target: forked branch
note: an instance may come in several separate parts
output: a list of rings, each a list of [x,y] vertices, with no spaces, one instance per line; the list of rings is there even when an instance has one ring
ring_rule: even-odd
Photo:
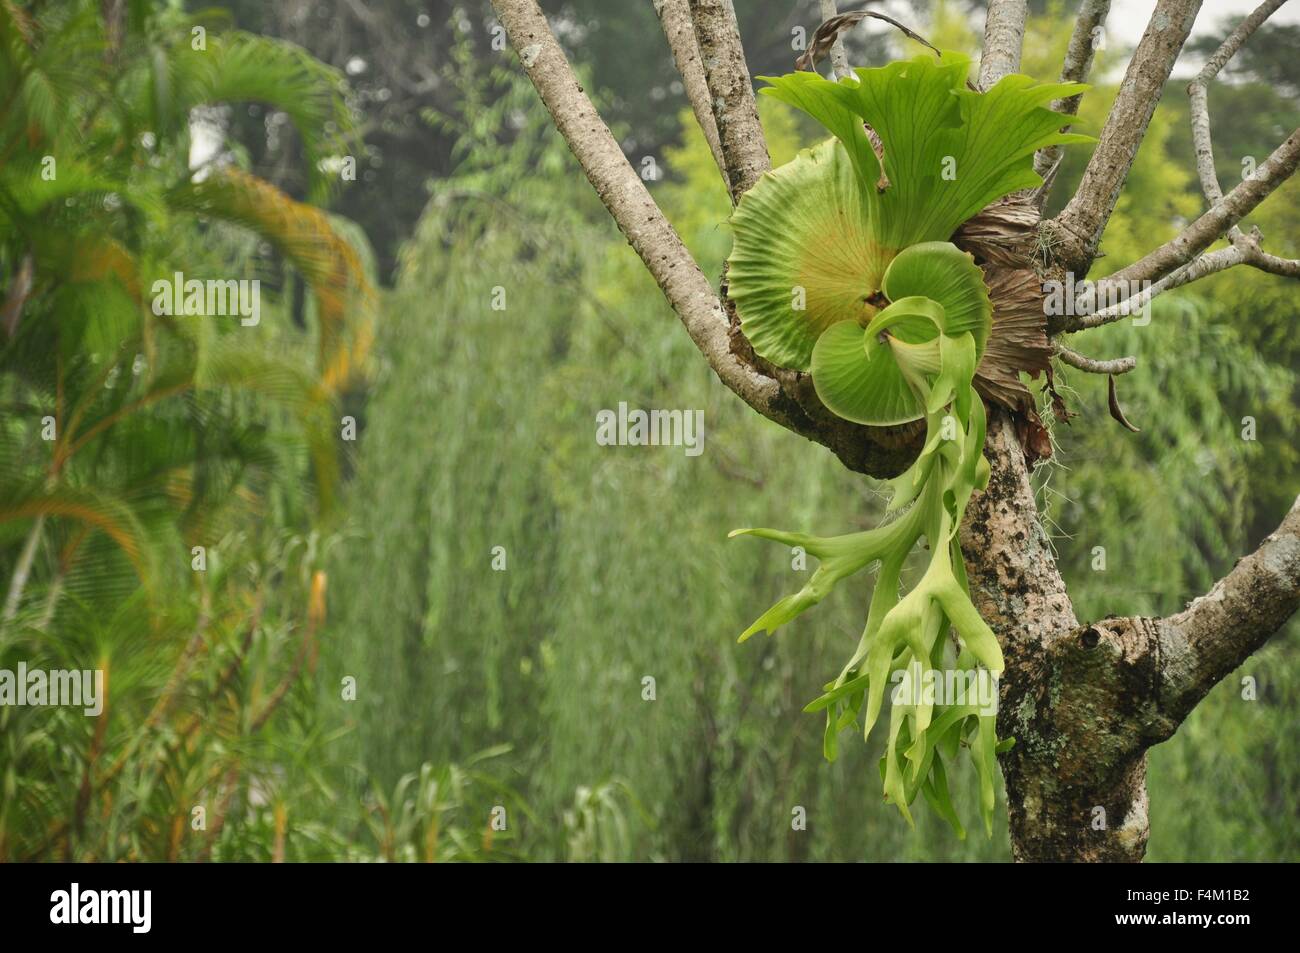
[[[1231,229],[1292,175],[1300,163],[1300,128],[1297,128],[1249,177],[1220,199],[1176,237],[1108,278],[1107,283],[1158,279],[1187,264]],[[1239,249],[1240,263],[1271,266],[1283,260]],[[1288,273],[1284,262],[1279,268],[1279,273]]]
[[[493,5],[528,76],[595,191],[649,271],[698,348],[723,383],[760,414],[832,450],[849,469],[875,476],[891,476],[904,469],[916,449],[908,434],[857,425],[835,418],[821,405],[805,375],[757,365],[712,286],[656,203],[584,92],[535,0],[493,0]],[[730,3],[725,0],[692,1],[694,27],[709,87],[715,93],[713,106],[734,200],[769,166]]]
[[[1208,85],[1265,20],[1283,4],[1284,0],[1265,0],[1227,37],[1188,86],[1193,143],[1198,174],[1206,200],[1212,206],[1221,201],[1223,196],[1215,168],[1208,105]],[[1300,273],[1300,261],[1279,258],[1262,251],[1259,233],[1245,234],[1236,223],[1228,230],[1228,239],[1239,252],[1239,262],[1279,275],[1294,276]]]
[[[1226,38],[1188,86],[1193,142],[1198,175],[1209,209],[1173,239],[1099,283],[1099,289],[1106,300],[1115,289],[1125,293],[1139,282],[1155,281],[1153,285],[1104,310],[1054,321],[1053,332],[1082,330],[1111,323],[1144,307],[1160,293],[1241,264],[1284,277],[1300,277],[1300,260],[1282,258],[1263,251],[1259,230],[1243,231],[1238,223],[1293,174],[1300,161],[1300,128],[1238,186],[1224,196],[1215,169],[1207,97],[1208,85],[1283,0],[1265,0]],[[1230,247],[1207,253],[1206,249],[1226,234]]]

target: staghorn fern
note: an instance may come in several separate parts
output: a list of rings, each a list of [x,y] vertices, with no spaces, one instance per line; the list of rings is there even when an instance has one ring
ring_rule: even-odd
[[[925,420],[926,438],[921,454],[892,485],[891,510],[907,510],[876,530],[829,538],[765,529],[735,530],[804,548],[821,562],[808,584],[764,613],[740,637],[775,630],[824,598],[839,581],[877,562],[880,567],[860,645],[837,677],[805,711],[826,711],[825,755],[836,758],[838,731],[861,722],[865,738],[880,718],[887,683],[909,675],[925,680],[950,672],[968,690],[982,673],[1001,673],[1004,661],[995,636],[971,603],[957,531],[972,492],[987,485],[984,406],[973,390],[973,378],[991,331],[993,306],[979,266],[948,240],[960,225],[995,200],[1042,182],[1032,169],[1033,153],[1044,146],[1088,140],[1059,131],[1065,119],[1043,104],[1083,89],[1077,84],[1035,85],[1027,76],[1009,75],[984,94],[965,88],[969,59],[945,53],[856,71],[856,78],[833,82],[809,72],[772,78],[763,92],[798,107],[835,135],[763,177],[735,209],[728,281],[745,333],[758,354],[775,364],[810,372],[816,392],[828,409],[847,420],[878,427]],[[969,746],[979,775],[981,817],[991,833],[997,752],[1013,742],[996,740],[996,716],[966,690],[938,700],[927,690],[893,702],[881,771],[884,792],[911,824],[910,805],[919,794],[964,837],[949,796],[945,763]],[[906,556],[923,536],[928,541],[930,564],[917,585],[900,598],[900,575]],[[877,133],[883,148],[873,147],[866,125]]]

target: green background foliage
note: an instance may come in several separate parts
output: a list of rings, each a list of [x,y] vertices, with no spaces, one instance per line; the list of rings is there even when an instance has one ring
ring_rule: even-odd
[[[927,811],[911,833],[879,795],[880,737],[823,761],[821,716],[800,712],[856,644],[871,582],[857,578],[776,637],[734,642],[755,611],[806,580],[783,547],[724,537],[735,526],[798,526],[825,535],[877,525],[887,497],[881,486],[848,473],[830,454],[750,412],[714,378],[582,177],[510,53],[492,52],[483,4],[429,4],[437,91],[421,98],[373,64],[342,93],[377,152],[361,153],[365,177],[326,200],[356,221],[334,223],[366,262],[366,235],[380,245],[378,336],[365,377],[329,396],[330,419],[356,417],[359,441],[335,444],[337,498],[326,507],[303,419],[232,380],[163,402],[135,424],[108,427],[74,488],[124,497],[161,572],[152,597],[101,532],[67,571],[61,568],[73,521],[50,518],[16,619],[0,632],[0,666],[110,663],[114,709],[99,742],[91,720],[56,709],[0,710],[0,857],[290,859],[1008,860],[1004,807],[986,840],[968,807],[964,842]],[[1054,429],[1057,456],[1036,474],[1040,507],[1081,618],[1179,609],[1273,527],[1297,491],[1297,300],[1283,280],[1239,268],[1160,299],[1148,326],[1119,322],[1079,342],[1090,355],[1136,354],[1140,369],[1120,380],[1120,400],[1141,434],[1124,432],[1106,415],[1105,381],[1063,369],[1057,384],[1077,418]],[[1295,701],[1300,678],[1295,622],[1211,694],[1150,761],[1151,860],[1296,860],[1300,854]],[[564,35],[635,164],[650,154],[664,175],[648,186],[713,279],[730,249],[727,193],[679,92],[648,94],[667,74],[666,56],[614,58],[610,36],[651,36],[642,11],[621,15],[600,4],[601,30]],[[143,258],[265,276],[262,350],[317,373],[318,308],[300,270],[252,231],[175,217],[120,233]],[[1185,94],[1171,83],[1105,239],[1099,274],[1122,266],[1172,234],[1202,207],[1192,169]],[[1297,113],[1295,64],[1283,49],[1209,94],[1221,181],[1236,182],[1244,156],[1264,157]],[[53,381],[21,340],[0,353],[0,473],[9,485],[40,488],[47,466],[36,431]],[[268,140],[269,94],[230,111],[227,137],[242,166],[302,199],[313,180],[294,135]],[[704,453],[596,445],[595,413],[628,406],[705,410]],[[337,9],[299,20],[234,3],[234,24],[291,39],[340,69],[354,53],[378,65],[382,46],[370,32],[335,41]],[[1051,82],[1069,32],[1061,8],[1049,3],[1032,22],[1024,71]],[[1294,180],[1252,215],[1275,254],[1297,255]],[[766,96],[759,103],[775,164],[817,137],[807,121]],[[966,6],[932,3],[916,21],[939,46],[972,49]],[[1125,51],[1107,49],[1077,130],[1097,134]],[[791,61],[787,25],[754,35],[753,73],[784,72]],[[76,340],[77,354],[127,349],[141,328],[124,317]],[[205,613],[212,620],[164,720],[148,721]],[[34,521],[0,522],[0,580],[11,580]],[[189,539],[198,532],[219,556],[201,583],[188,571]],[[916,46],[855,38],[855,60],[877,64]],[[764,4],[768,24],[815,23],[805,4]],[[1088,147],[1069,147],[1056,202],[1078,182]],[[411,4],[374,4],[382,23],[409,30]],[[979,801],[972,771],[951,778],[958,810]],[[0,279],[9,282],[22,245],[5,228]],[[183,169],[188,142],[183,121],[164,169]],[[103,778],[119,760],[125,766],[80,802],[83,777]],[[208,804],[209,833],[190,830],[191,806]],[[286,678],[289,689],[264,725],[256,719]],[[577,2],[563,6],[578,24],[597,15]],[[493,807],[506,807],[507,831],[489,828]],[[1243,675],[1258,681],[1258,700],[1242,700]],[[1258,441],[1240,439],[1246,415],[1257,419]],[[356,678],[356,701],[341,699],[343,678]],[[792,830],[793,808],[806,808],[807,830]],[[495,546],[505,547],[506,571],[492,569]]]

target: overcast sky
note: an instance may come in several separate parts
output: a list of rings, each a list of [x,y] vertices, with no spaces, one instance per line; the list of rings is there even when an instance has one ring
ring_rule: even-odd
[[[1139,40],[1156,5],[1156,0],[1113,0],[1111,11],[1106,22],[1107,32],[1121,45],[1132,46]],[[1260,0],[1205,0],[1199,13],[1192,33],[1193,37],[1213,32],[1220,21],[1228,17],[1243,18],[1259,5]],[[1300,23],[1300,0],[1286,0],[1282,7],[1271,16],[1268,22]],[[1181,75],[1188,71],[1182,66],[1174,75]]]

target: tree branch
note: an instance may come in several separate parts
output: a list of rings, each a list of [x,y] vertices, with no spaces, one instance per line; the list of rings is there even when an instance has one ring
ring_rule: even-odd
[[[713,113],[707,84],[687,0],[653,0],[655,8],[696,119],[725,182],[729,183],[717,126]]]
[[[1105,283],[1128,282],[1160,278],[1189,262],[1226,233],[1293,174],[1300,162],[1300,128],[1297,128],[1250,176],[1218,201],[1176,237],[1129,266],[1108,277]],[[1242,251],[1242,261],[1267,265],[1285,262],[1272,256],[1260,258]]]
[[[1202,255],[1167,275],[1147,288],[1105,309],[1091,313],[1049,318],[1048,334],[1075,332],[1102,326],[1132,315],[1140,310],[1161,293],[1224,270],[1242,262],[1242,252],[1236,246]],[[1097,297],[1102,300],[1108,292],[1106,281],[1113,280],[1114,276],[1099,283]]]
[[[990,0],[987,10],[978,82],[981,89],[987,90],[1004,76],[1018,71],[1020,66],[1027,11],[1027,0]]]
[[[1212,205],[1221,200],[1223,195],[1215,173],[1207,100],[1208,83],[1216,76],[1256,29],[1282,4],[1285,0],[1266,0],[1237,27],[1209,59],[1199,73],[1188,85],[1193,139],[1198,173],[1206,199]]]
[[[494,0],[494,6],[531,81],[593,187],[683,322],[692,339],[727,386],[765,415],[774,416],[773,404],[779,397],[779,384],[740,362],[731,352],[728,340],[728,322],[712,287],[654,201],[579,84],[535,0]]]
[[[1136,358],[1131,356],[1108,360],[1100,360],[1087,357],[1059,344],[1056,347],[1056,356],[1060,358],[1063,363],[1088,373],[1107,375],[1117,375],[1127,373],[1136,368]]]
[[[830,56],[833,75],[837,80],[853,76],[842,35],[837,35],[831,47]],[[819,0],[819,11],[823,23],[837,16],[838,12],[836,0]]]
[[[735,13],[731,0],[689,0],[689,6],[719,135],[733,204],[748,190],[771,165],[739,34]]]
[[[1066,269],[1083,276],[1087,271],[1145,134],[1166,82],[1191,29],[1202,0],[1159,0],[1127,69],[1116,98],[1078,188],[1063,212],[1044,226],[1051,234],[1055,256]]]
[[[1300,278],[1300,259],[1286,259],[1264,252],[1258,247],[1259,234],[1257,229],[1252,231],[1253,244],[1247,246],[1244,263],[1263,271],[1285,277]]]
[[[1082,82],[1087,79],[1094,59],[1096,47],[1096,31],[1103,26],[1111,6],[1111,0],[1083,0],[1068,44],[1060,76],[1060,82]],[[1035,171],[1044,178],[1056,165],[1062,154],[1062,146],[1054,145],[1039,151],[1035,157]],[[1051,108],[1055,111],[1072,116],[1076,116],[1082,97],[1081,93],[1066,98],[1053,101]],[[1048,188],[1044,187],[1038,196],[1040,208],[1045,204]]]
[[[1193,601],[1183,612],[1155,621],[1159,649],[1160,675],[1159,706],[1163,729],[1170,734],[1211,688],[1259,649],[1300,607],[1300,496],[1278,527],[1253,553],[1245,557],[1205,595]]]
[[[1057,772],[1045,772],[1036,759],[1047,746],[1037,744],[1037,688],[1043,669],[1044,648],[1053,634],[1078,626],[1069,594],[1057,569],[1051,545],[1038,514],[1024,451],[1014,422],[1006,410],[990,406],[984,454],[991,468],[988,487],[972,496],[960,528],[960,542],[969,579],[971,596],[981,617],[995,630],[1007,666],[999,683],[998,735],[1016,737],[1017,743],[999,759],[1007,785],[1007,798],[1013,850],[1020,860],[1024,845],[1051,825],[1048,815],[1062,799],[1049,785]]]
[[[1142,309],[1158,295],[1241,264],[1284,277],[1300,277],[1300,260],[1285,259],[1265,253],[1258,247],[1259,235],[1258,230],[1254,230],[1230,247],[1200,255],[1169,273],[1149,287],[1103,310],[1087,314],[1068,315],[1049,318],[1048,334],[1069,333],[1102,326],[1132,315]],[[1098,283],[1098,298],[1109,294],[1108,283],[1119,277],[1119,273]]]
[[[1284,0],[1265,0],[1223,42],[1188,86],[1193,143],[1198,174],[1204,195],[1211,206],[1221,201],[1223,196],[1215,168],[1207,96],[1208,85],[1265,20],[1280,7]],[[1241,261],[1268,272],[1293,277],[1300,275],[1300,261],[1290,261],[1265,253],[1260,246],[1261,237],[1256,229],[1250,236],[1244,234],[1236,223],[1228,229],[1228,239],[1241,253]]]

